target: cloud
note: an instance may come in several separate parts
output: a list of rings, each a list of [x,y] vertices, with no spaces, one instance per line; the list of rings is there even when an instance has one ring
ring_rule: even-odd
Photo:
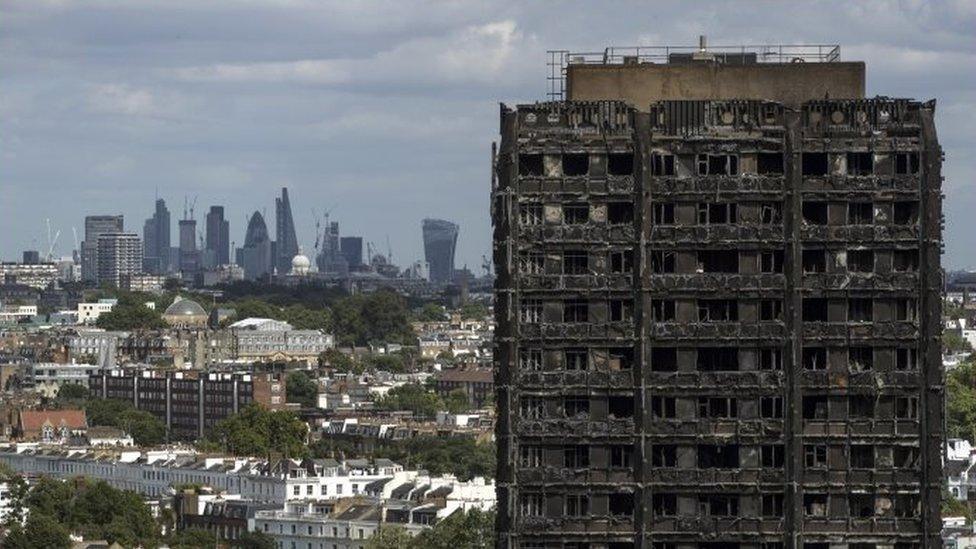
[[[163,111],[157,99],[151,91],[144,89],[138,89],[122,84],[102,84],[92,86],[87,96],[88,106],[94,111],[102,113],[132,116],[157,116]]]

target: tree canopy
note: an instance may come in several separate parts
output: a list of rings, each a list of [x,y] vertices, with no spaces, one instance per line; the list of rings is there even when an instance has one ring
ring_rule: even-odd
[[[222,450],[239,456],[268,456],[279,455],[287,458],[304,456],[308,451],[305,445],[308,429],[307,424],[290,412],[269,410],[257,404],[250,404],[238,413],[223,420],[216,425],[210,435],[210,439],[220,446]]]
[[[946,380],[947,401],[946,406],[946,418],[947,436],[976,440],[976,364],[970,359],[946,373]]]
[[[319,389],[317,383],[308,376],[305,372],[299,371],[294,371],[288,374],[286,381],[286,393],[288,402],[298,403],[305,407],[315,407],[317,403]]]
[[[381,290],[368,294],[359,294],[339,300],[335,305],[333,311],[335,316],[337,340],[342,345],[365,345],[371,342],[383,342],[409,344],[416,338],[409,323],[409,313],[406,301],[402,296],[390,290]]]
[[[151,309],[146,306],[146,301],[152,301],[139,294],[123,293],[117,298],[118,302],[109,312],[101,314],[96,321],[96,325],[100,328],[113,331],[128,331],[158,329],[165,328],[166,324],[162,317],[159,309]]]
[[[95,426],[106,426],[115,427],[131,435],[135,443],[140,446],[152,446],[160,444],[166,441],[166,425],[150,412],[135,409],[133,405],[126,401],[114,399],[90,399],[85,406],[88,424]]]
[[[481,442],[469,437],[439,437],[427,436],[411,438],[403,440],[380,440],[371,445],[368,450],[357,442],[346,438],[332,436],[324,437],[313,444],[310,449],[313,457],[322,458],[347,459],[361,457],[388,458],[410,469],[423,469],[435,475],[450,473],[463,480],[467,480],[477,476],[492,478],[495,476],[496,445],[491,442]]]
[[[445,406],[443,401],[437,394],[418,384],[406,384],[391,389],[386,396],[377,399],[376,404],[377,409],[392,411],[409,411],[418,416],[434,417],[437,411],[444,410]]]
[[[457,512],[438,522],[432,527],[411,538],[401,526],[386,526],[368,541],[366,547],[370,549],[489,549],[495,546],[495,536],[494,527],[495,515],[493,511],[485,512],[474,509],[464,512]]]

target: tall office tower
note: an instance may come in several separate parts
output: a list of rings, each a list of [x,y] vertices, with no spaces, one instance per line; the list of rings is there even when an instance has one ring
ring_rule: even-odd
[[[331,222],[326,227],[321,237],[321,248],[319,253],[315,259],[318,270],[322,273],[327,273],[336,274],[343,276],[347,275],[350,265],[341,251],[340,244],[339,222]]]
[[[362,237],[349,236],[340,238],[340,250],[347,263],[350,268],[358,267],[363,265],[363,242]]]
[[[265,222],[260,212],[255,211],[249,221],[246,232],[244,246],[236,251],[236,262],[244,270],[245,278],[253,280],[272,273],[272,266],[271,243]]]
[[[217,265],[230,264],[230,257],[229,248],[230,244],[229,237],[229,222],[224,219],[224,208],[221,206],[211,206],[206,218],[206,249],[210,251],[213,261]]]
[[[97,258],[98,240],[99,235],[109,233],[121,233],[124,229],[123,215],[99,215],[97,216],[85,216],[85,237],[81,244],[81,265],[82,281],[93,282],[98,279],[98,262]]]
[[[196,221],[193,219],[183,219],[178,222],[179,230],[179,263],[180,271],[186,275],[193,275],[200,269],[200,254],[196,244]]]
[[[38,251],[34,250],[24,250],[22,256],[22,263],[26,265],[32,265],[40,263],[40,255]],[[47,260],[50,258],[44,258]]]
[[[142,272],[143,258],[143,243],[138,234],[119,232],[117,233],[103,233],[98,236],[97,251],[98,268],[97,273],[97,283],[102,284],[107,283],[114,287],[119,287],[122,281],[128,276]]]
[[[453,280],[455,251],[459,230],[458,225],[449,221],[437,219],[424,219],[422,225],[425,258],[429,266],[430,281],[434,283],[449,283]]]
[[[502,109],[492,197],[497,326],[495,336],[500,547],[533,547],[752,549],[898,548],[940,547],[943,417],[940,329],[941,154],[933,122],[934,102],[864,97],[864,63],[840,62],[838,47],[781,47],[774,50],[720,52],[703,48],[656,59],[656,50],[609,50],[607,57],[555,52],[553,101]]]
[[[281,198],[276,198],[276,216],[275,253],[274,260],[278,274],[287,274],[291,269],[291,261],[299,252],[296,234],[287,188],[282,188]]]
[[[145,221],[143,234],[144,248],[144,271],[154,274],[162,274],[170,270],[170,263],[169,258],[171,237],[170,213],[163,199],[157,199],[155,203],[155,211],[153,216]]]

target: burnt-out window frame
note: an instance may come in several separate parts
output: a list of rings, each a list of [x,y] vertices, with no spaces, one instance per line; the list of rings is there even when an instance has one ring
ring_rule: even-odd
[[[874,225],[874,204],[870,201],[852,201],[848,203],[847,225]]]
[[[589,255],[586,250],[576,249],[571,249],[562,251],[562,273],[565,275],[584,275],[589,274]]]
[[[697,218],[698,224],[703,226],[737,224],[739,220],[738,212],[739,210],[737,202],[699,202],[697,206]]]
[[[567,177],[580,177],[589,175],[590,163],[589,153],[583,152],[564,152],[561,156],[561,165],[563,175]]]
[[[535,226],[543,224],[544,215],[543,212],[543,205],[538,203],[523,203],[519,205],[519,224],[522,226]]]
[[[624,250],[611,250],[608,256],[609,268],[611,274],[632,274],[634,265],[634,252],[630,249]]]
[[[610,225],[628,225],[634,223],[635,215],[634,203],[626,201],[613,201],[607,203],[607,223]]]
[[[676,398],[672,396],[658,395],[652,395],[650,401],[651,405],[650,407],[652,419],[676,419]]]
[[[828,212],[828,202],[819,200],[803,200],[801,207],[801,218],[804,224],[819,226],[823,226],[827,225],[829,221]]]
[[[609,152],[607,156],[607,174],[611,176],[630,176],[634,175],[636,163],[634,152]]]
[[[673,322],[676,318],[676,301],[672,299],[651,299],[651,317],[653,322]]]
[[[672,154],[653,153],[651,156],[651,176],[674,176],[676,163],[675,156]]]
[[[589,354],[587,348],[581,348],[575,347],[573,348],[568,348],[563,350],[564,358],[564,369],[568,371],[584,371],[589,369]]]
[[[539,153],[521,152],[518,157],[518,175],[524,177],[541,177],[545,174],[543,154]]]
[[[651,270],[653,274],[671,274],[675,273],[676,265],[676,253],[672,250],[650,250],[649,255],[650,256]]]
[[[801,171],[803,176],[825,176],[829,174],[830,170],[830,161],[827,152],[803,152],[801,155]]]
[[[652,223],[655,225],[675,225],[675,204],[672,202],[654,202],[652,205]]]
[[[785,171],[784,153],[780,152],[758,152],[756,158],[757,174],[762,175],[783,175]]]
[[[570,298],[563,301],[563,312],[562,322],[567,323],[585,323],[589,321],[589,303],[586,299],[578,298]]]
[[[543,364],[543,352],[541,348],[521,348],[519,351],[519,369],[522,371],[541,371]]]
[[[518,252],[518,268],[519,274],[526,275],[540,275],[545,273],[545,256],[542,252],[531,250]]]
[[[562,221],[564,225],[581,225],[589,222],[590,209],[590,205],[586,203],[575,202],[562,204],[561,208],[562,214]]]

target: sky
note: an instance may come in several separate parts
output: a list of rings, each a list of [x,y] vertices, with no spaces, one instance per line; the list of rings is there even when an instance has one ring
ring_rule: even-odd
[[[157,195],[167,201],[174,221],[182,215],[184,200],[195,201],[199,229],[209,205],[225,205],[233,242],[243,243],[247,215],[261,210],[273,231],[274,196],[288,186],[298,235],[306,254],[314,248],[316,220],[328,213],[343,235],[361,235],[385,252],[389,240],[395,262],[404,265],[422,257],[421,219],[436,216],[461,224],[456,263],[480,274],[483,255],[490,255],[490,145],[498,136],[499,102],[514,104],[546,99],[546,50],[601,51],[607,46],[694,45],[701,33],[713,44],[841,44],[841,59],[867,62],[867,94],[937,99],[937,127],[945,155],[946,268],[976,267],[976,193],[971,187],[976,171],[976,3],[970,0],[819,2],[543,2],[235,0],[0,0],[0,258],[17,259],[23,249],[48,250],[47,219],[59,235],[54,255],[70,255],[75,227],[81,239],[85,214],[124,214],[126,229],[140,233]]]

